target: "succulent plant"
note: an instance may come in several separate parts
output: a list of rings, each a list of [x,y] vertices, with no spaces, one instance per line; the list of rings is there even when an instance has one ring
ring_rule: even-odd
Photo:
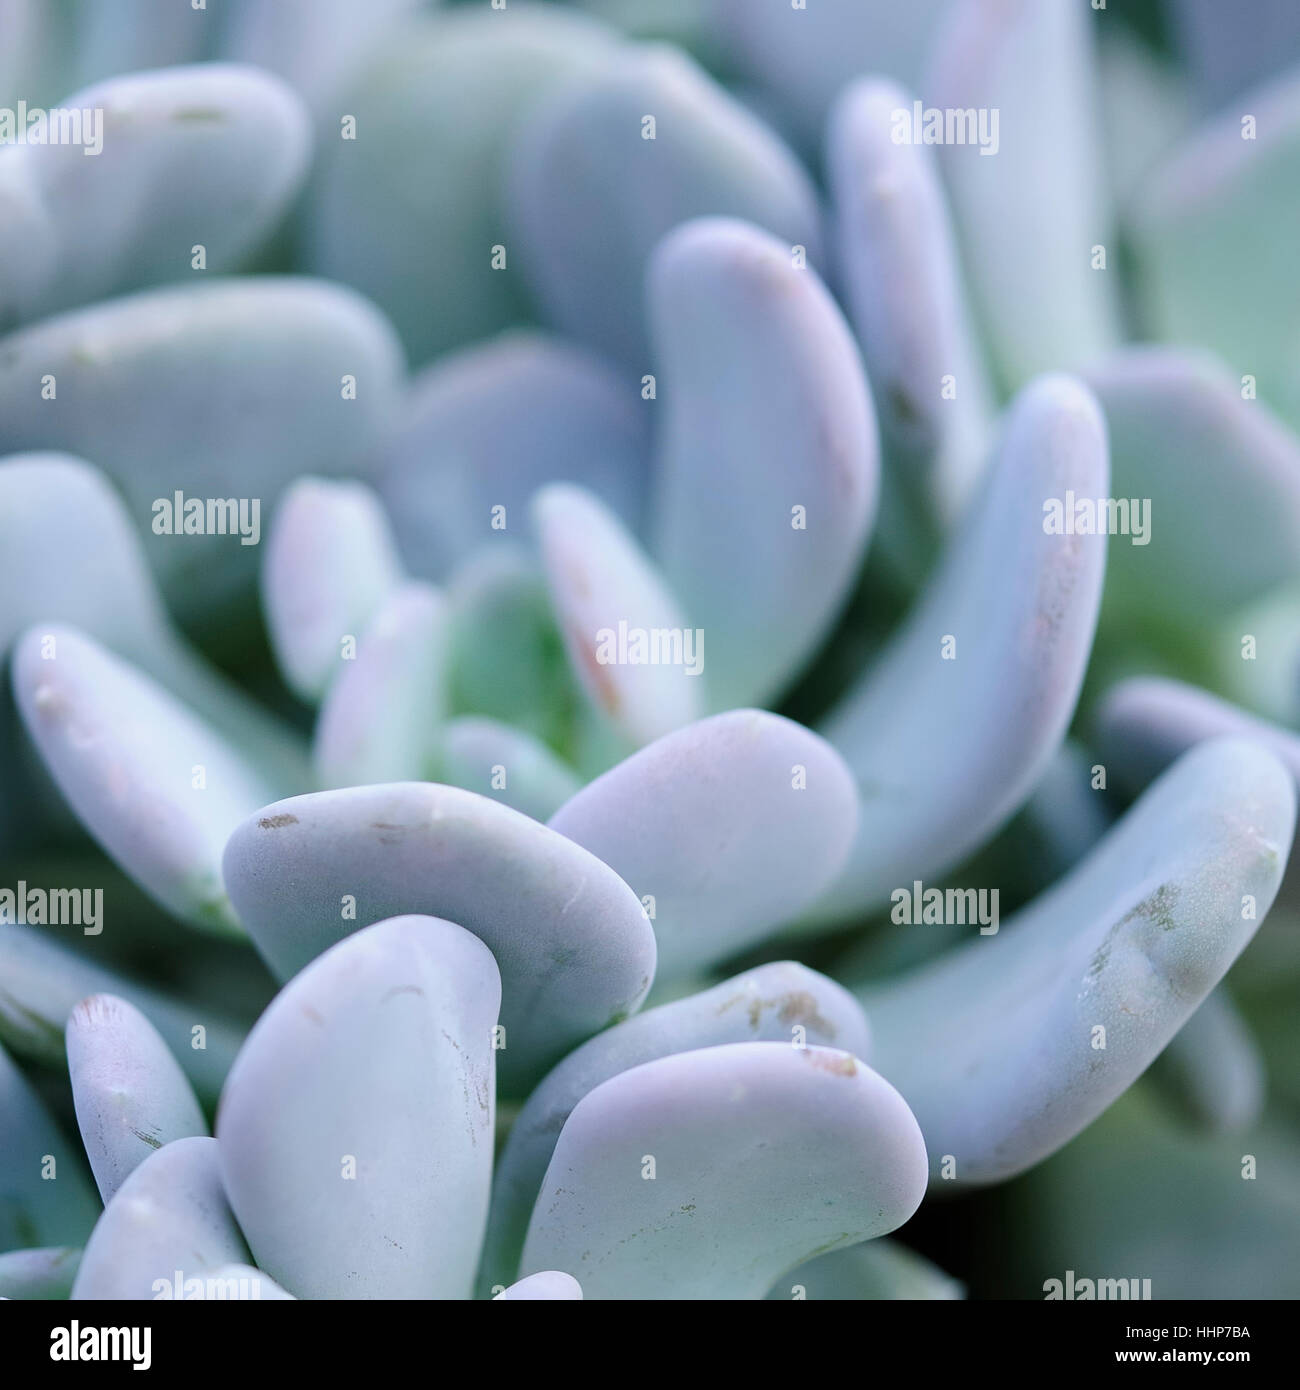
[[[1300,174],[1300,19],[1288,3],[863,0],[382,0],[0,2],[0,656],[0,1298],[563,1299],[1037,1298],[1068,1270],[1151,1281],[1156,1296],[1296,1296],[1300,891],[1289,869],[1300,770],[1300,304],[1292,260]]]

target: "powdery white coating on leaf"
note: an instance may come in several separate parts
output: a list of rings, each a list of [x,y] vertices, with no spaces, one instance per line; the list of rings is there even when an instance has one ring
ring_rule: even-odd
[[[239,1299],[243,1301],[295,1301],[295,1296],[289,1293],[262,1271],[250,1265],[231,1263],[203,1275],[204,1299]]]
[[[329,480],[311,477],[298,479],[288,488],[272,519],[260,576],[262,604],[276,661],[286,682],[303,700],[318,701],[338,672],[343,638],[358,638],[382,602],[402,581],[402,568],[388,519],[380,499],[367,484],[351,480]]]
[[[613,515],[590,493],[569,484],[551,484],[538,493],[531,509],[556,623],[563,637],[575,677],[600,718],[632,746],[640,746],[698,718],[706,707],[708,647],[686,624],[679,603],[655,565]],[[643,655],[632,647],[633,634],[640,634],[646,647]],[[625,651],[621,633],[628,633]]]
[[[671,979],[725,959],[757,943],[816,901],[844,867],[857,823],[857,794],[851,772],[830,744],[791,720],[759,710],[736,710],[699,721],[654,742],[583,788],[551,818],[550,825],[609,864],[643,901],[652,896],[660,978]]]
[[[32,627],[16,646],[13,661],[14,693],[27,730],[51,775],[90,833],[130,877],[170,912],[205,930],[240,933],[222,883],[220,856],[231,830],[249,810],[266,799],[270,786],[243,755],[146,677],[74,630]]]
[[[705,633],[705,678],[713,710],[771,700],[791,682],[831,625],[863,558],[875,513],[880,466],[875,417],[857,345],[839,309],[812,268],[795,264],[790,245],[748,223],[709,217],[681,227],[656,248],[648,269],[646,290],[659,372],[662,421],[656,443],[651,546],[691,625]]]
[[[258,1264],[299,1298],[467,1298],[487,1215],[494,1117],[494,1029],[501,997],[501,979],[491,954],[477,937],[450,922],[419,915],[380,922],[340,942],[296,975],[261,1016],[232,1067],[218,1112],[217,1134],[226,1189]]]
[[[1276,895],[1294,834],[1296,793],[1293,778],[1265,748],[1239,738],[1222,738],[1197,746],[1164,775],[1070,875],[1002,925],[998,935],[973,941],[925,968],[862,994],[875,1028],[878,1065],[907,1095],[925,1134],[934,1173],[952,1156],[956,1183],[977,1184],[1003,1180],[1032,1166],[1075,1136],[1141,1075],[1213,989],[1252,936]],[[1247,894],[1255,900],[1255,916],[1245,914]]]
[[[846,1052],[778,1043],[749,1042],[677,1054],[625,1071],[588,1094],[571,1112],[557,1143],[530,1226],[521,1266],[526,1273],[548,1268],[574,1269],[587,1299],[759,1299],[783,1272],[821,1253],[887,1233],[909,1219],[925,1189],[926,1149],[909,1107],[893,1087]],[[654,1178],[643,1177],[652,1158]]]
[[[760,966],[703,991],[643,1012],[600,1034],[573,1051],[536,1087],[516,1119],[497,1162],[491,1211],[479,1281],[486,1287],[512,1278],[517,1270],[529,1219],[560,1131],[576,1103],[597,1086],[626,1070],[661,1057],[702,1047],[750,1041],[803,1042],[836,1047],[864,1060],[870,1053],[870,1029],[861,1008],[853,996],[829,978],[789,960]]]
[[[574,79],[547,99],[518,133],[509,171],[509,241],[516,249],[545,318],[562,331],[597,346],[640,376],[652,370],[641,293],[648,257],[661,238],[680,223],[703,214],[742,218],[770,231],[789,247],[803,246],[812,265],[821,259],[821,234],[815,192],[804,169],[777,136],[679,50],[659,45],[617,48],[597,71]],[[644,136],[646,115],[655,117],[654,139]]]
[[[172,1285],[177,1271],[188,1277],[201,1277],[210,1269],[247,1261],[247,1250],[226,1200],[218,1167],[217,1141],[207,1136],[179,1139],[152,1153],[132,1172],[102,1214],[87,1242],[70,1297],[75,1300],[152,1300],[158,1292],[157,1280]]]
[[[503,1086],[516,1092],[538,1077],[570,1047],[637,1008],[650,987],[655,959],[653,932],[634,893],[612,870],[567,838],[486,797],[439,784],[401,783],[310,794],[269,805],[238,827],[228,843],[223,865],[234,904],[260,951],[283,979],[341,938],[369,922],[413,912],[444,916],[480,936],[493,951],[502,973],[506,1045],[497,1059]],[[345,918],[346,899],[355,900],[355,918]]]
[[[797,1298],[808,1301],[951,1301],[965,1298],[963,1285],[899,1242],[882,1237],[827,1254],[789,1272],[767,1295],[772,1302]]]
[[[103,1201],[109,1202],[128,1175],[152,1152],[179,1138],[208,1135],[208,1126],[188,1080],[159,1034],[140,1011],[119,997],[99,993],[84,1000],[70,1014],[66,1031],[68,1066],[78,1126]]]
[[[858,837],[846,870],[816,912],[823,919],[840,919],[877,907],[900,884],[932,879],[973,851],[1029,794],[1066,731],[1088,662],[1100,602],[1107,536],[1046,534],[1044,503],[1074,495],[1094,499],[1108,496],[1109,472],[1105,422],[1092,395],[1072,377],[1047,376],[1030,385],[1014,402],[980,496],[972,505],[929,586],[881,655],[825,720],[821,730],[854,770],[862,800]],[[944,657],[946,639],[955,639],[951,660]]]

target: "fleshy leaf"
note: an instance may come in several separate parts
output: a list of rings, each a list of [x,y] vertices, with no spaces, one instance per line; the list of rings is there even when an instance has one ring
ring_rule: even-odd
[[[192,275],[200,245],[207,274],[236,270],[279,221],[300,186],[311,153],[307,115],[299,99],[280,80],[249,66],[205,64],[118,76],[66,98],[60,105],[76,112],[97,112],[92,131],[82,128],[83,144],[9,145],[0,148],[0,181],[9,211],[0,240],[0,320],[5,329],[82,304]],[[37,258],[17,253],[30,245],[41,248]]]
[[[354,658],[346,662],[327,693],[317,723],[313,752],[318,782],[322,787],[340,787],[426,776],[432,762],[439,727],[445,718],[447,702],[447,614],[444,596],[430,585],[412,581],[393,592],[376,612],[359,640]]]
[[[294,1297],[273,1280],[265,1272],[250,1265],[231,1263],[211,1271],[204,1276],[205,1298],[212,1298],[269,1301],[296,1301]]]
[[[852,843],[857,819],[856,792],[851,772],[827,743],[795,722],[758,710],[737,710],[700,721],[660,739],[590,783],[552,817],[549,825],[608,863],[644,901],[651,899],[661,979],[672,979],[741,952],[801,913],[836,879]]]
[[[904,1223],[918,1206],[925,1191],[926,1150],[914,1117],[895,1089],[844,1051],[777,1043],[749,1042],[677,1054],[627,1070],[593,1090],[574,1108],[560,1135],[529,1230],[522,1263],[525,1273],[550,1268],[574,1268],[587,1299],[761,1299],[781,1273],[821,1253],[889,1232]]]
[[[438,361],[416,380],[404,420],[388,447],[381,470],[383,491],[412,571],[439,580],[484,546],[521,533],[533,493],[549,482],[571,482],[591,490],[633,531],[640,525],[649,447],[649,405],[641,401],[638,377],[623,378],[598,358],[550,335],[516,330]]]
[[[542,96],[568,80],[609,63],[616,37],[602,25],[553,6],[516,2],[501,10],[463,8],[447,15],[423,17],[395,31],[338,99],[335,129],[324,143],[306,228],[306,257],[315,273],[358,287],[392,316],[414,365],[508,327],[520,319],[525,296],[517,264],[518,238],[508,234],[502,192],[509,151],[521,124],[530,124]],[[347,115],[355,118],[355,134],[344,138],[337,122]]]
[[[863,995],[873,1023],[878,1066],[907,1095],[925,1134],[933,1172],[966,1185],[1000,1181],[1033,1166],[1082,1130],[1145,1071],[1219,981],[1253,934],[1276,894],[1293,838],[1296,796],[1293,778],[1263,747],[1243,740],[1221,738],[1195,748],[1158,781],[1072,873],[1005,923],[996,935],[979,937],[933,964]]]
[[[302,478],[290,485],[274,515],[261,574],[262,603],[273,648],[285,682],[305,701],[319,700],[338,670],[343,639],[357,637],[402,578],[402,566],[382,503],[372,489],[361,482]]]
[[[222,1187],[216,1140],[208,1137],[190,1137],[177,1140],[150,1154],[128,1177],[104,1211],[87,1242],[71,1295],[73,1300],[150,1300],[157,1297],[159,1280],[172,1287],[178,1272],[186,1279],[202,1277],[214,1268],[247,1261],[247,1251]]]
[[[842,877],[817,912],[822,918],[841,918],[879,905],[897,886],[936,877],[976,848],[1029,794],[1066,731],[1087,664],[1097,618],[1106,552],[1106,536],[1047,534],[1046,503],[1063,503],[1068,492],[1091,499],[1106,497],[1109,479],[1105,423],[1093,397],[1071,377],[1045,377],[1024,390],[1012,408],[980,497],[972,505],[937,574],[879,660],[833,710],[822,731],[854,771],[862,800],[858,839]]]
[[[543,488],[534,501],[532,513],[556,624],[564,638],[572,671],[593,708],[630,747],[640,746],[698,718],[706,707],[705,649],[698,630],[687,630],[677,600],[656,567],[621,524],[593,495],[572,485],[556,483]]]
[[[1213,348],[1238,372],[1257,378],[1259,392],[1294,423],[1300,426],[1300,300],[1290,239],[1271,235],[1273,229],[1295,225],[1300,218],[1300,74],[1290,72],[1266,86],[1236,97],[1221,114],[1182,143],[1145,181],[1131,213],[1130,228],[1138,258],[1139,281],[1153,330],[1159,337]]]
[[[572,1276],[560,1271],[541,1271],[515,1283],[494,1296],[494,1301],[544,1301],[581,1300],[583,1296],[581,1287]]]
[[[768,1293],[768,1300],[779,1301],[795,1298],[811,1301],[950,1301],[965,1298],[963,1285],[897,1241],[882,1237],[824,1255],[790,1272]]]
[[[1133,793],[1144,788],[1189,749],[1203,740],[1228,735],[1247,738],[1268,748],[1300,783],[1300,734],[1252,716],[1232,704],[1194,686],[1165,678],[1145,677],[1123,681],[1108,692],[1094,716],[1095,740],[1118,784]]]
[[[268,799],[270,785],[243,755],[146,677],[72,628],[37,626],[20,639],[13,657],[14,693],[28,733],[51,775],[90,833],[123,870],[168,911],[205,930],[240,933],[221,879],[220,855],[232,828],[254,807]]]
[[[657,439],[652,550],[693,625],[704,630],[708,653],[706,681],[714,710],[765,702],[780,693],[825,634],[858,570],[874,518],[879,466],[875,421],[858,348],[839,310],[812,269],[793,263],[789,247],[754,227],[722,219],[704,219],[679,229],[656,250],[648,276],[648,294],[666,416]]]
[[[140,1011],[119,997],[102,994],[85,999],[69,1016],[66,1033],[68,1065],[79,1129],[102,1198],[107,1205],[125,1179],[150,1153],[179,1138],[208,1135],[207,1125],[191,1086],[162,1038]]]
[[[1014,389],[1042,371],[1075,368],[1115,346],[1120,334],[1116,287],[1118,247],[1104,190],[1089,9],[1066,0],[956,0],[945,15],[923,91],[926,112],[936,111],[945,126],[939,151],[974,297],[1005,383]],[[900,128],[912,139],[924,138],[912,109],[900,113]],[[1095,268],[1099,247],[1107,254],[1107,269]],[[968,117],[961,128],[949,130],[954,115]]]
[[[571,336],[591,342],[639,374],[651,372],[643,306],[643,279],[649,255],[661,238],[681,222],[706,214],[742,218],[765,228],[785,244],[787,259],[801,246],[812,264],[819,262],[821,237],[815,193],[805,172],[783,142],[682,53],[667,46],[628,46],[613,51],[597,72],[573,80],[541,105],[517,140],[510,172],[510,237],[547,320]]]
[[[98,1216],[100,1205],[77,1145],[65,1138],[35,1091],[6,1052],[0,1048],[0,1250],[38,1246],[77,1246],[84,1240]],[[0,931],[6,933],[18,929],[6,924]]]
[[[979,477],[991,431],[992,407],[990,388],[973,334],[948,211],[931,148],[893,140],[893,111],[912,108],[912,96],[892,83],[871,78],[850,86],[835,108],[828,137],[828,175],[833,196],[836,259],[854,327],[862,346],[893,482],[922,513],[921,525],[940,536],[957,520]],[[883,527],[882,543],[892,539]]]
[[[810,148],[819,142],[829,108],[842,87],[865,72],[884,72],[911,85],[918,80],[937,31],[941,29],[948,0],[910,0],[905,4],[872,3],[868,0],[817,0],[798,9],[787,0],[705,0],[713,14],[713,28],[730,62],[764,89],[773,92],[783,113],[793,121]]]
[[[528,733],[497,721],[468,716],[449,723],[444,729],[440,750],[439,775],[448,783],[495,799],[539,821],[545,821],[581,788],[577,774],[545,745]]]
[[[83,1252],[78,1247],[44,1247],[14,1250],[0,1255],[0,1297],[16,1300],[46,1301],[67,1299]]]
[[[369,303],[336,286],[290,277],[257,276],[146,291],[44,320],[0,339],[0,451],[63,449],[95,460],[121,488],[170,602],[183,616],[208,619],[241,597],[254,582],[257,548],[245,543],[296,475],[359,470],[394,411],[404,369],[392,330]],[[211,519],[225,534],[208,529],[208,498],[247,502],[248,531],[233,535],[228,507]],[[188,513],[184,503],[200,503],[204,533],[183,532]],[[176,492],[182,492],[181,515],[174,515]]]
[[[361,8],[350,0],[278,0],[270,6],[259,0],[223,0],[222,47],[227,57],[273,72],[297,90],[320,117],[333,114],[347,80],[387,36],[392,26],[426,4],[426,0],[370,0]]]
[[[638,1008],[650,985],[656,959],[652,929],[634,893],[611,869],[563,836],[485,797],[441,784],[407,783],[315,793],[270,805],[235,829],[223,861],[232,900],[259,949],[282,979],[344,936],[369,922],[414,912],[444,917],[477,934],[492,948],[502,972],[505,1045],[497,1061],[503,1086],[516,1089],[539,1076],[570,1047]]]
[[[1300,572],[1300,442],[1262,403],[1243,401],[1236,379],[1216,360],[1171,348],[1130,348],[1106,359],[1084,374],[1107,415],[1115,495],[1133,508],[1140,503],[1147,516],[1146,539],[1137,536],[1134,513],[1130,510],[1131,535],[1117,535],[1110,549],[1108,603],[1200,625],[1208,617],[1222,617]]]
[[[309,764],[300,743],[289,730],[184,643],[167,617],[129,511],[100,471],[72,456],[50,453],[11,456],[0,463],[0,551],[21,583],[7,586],[0,621],[0,650],[6,651],[23,630],[35,623],[59,623],[77,627],[147,673],[243,749],[279,785],[287,789],[305,783]]]
[[[295,1295],[305,1298],[467,1298],[487,1214],[494,1114],[494,1030],[502,982],[491,954],[479,939],[450,922],[419,915],[380,922],[338,943],[291,980],[259,1020],[232,1067],[219,1109],[217,1135],[226,1190],[259,1266]]]
[[[52,1067],[64,1067],[66,1022],[80,1001],[94,994],[109,994],[125,999],[140,1010],[161,1035],[204,1101],[214,1100],[243,1035],[228,1019],[214,1015],[210,1007],[165,996],[98,965],[51,939],[47,929],[7,923],[0,930],[0,1040],[16,1054]]]
[[[1253,0],[1246,11],[1223,5],[1219,0],[1166,0],[1172,39],[1195,76],[1198,94],[1206,111],[1216,111],[1247,88],[1293,62],[1300,51],[1300,13],[1291,0]]]
[[[495,1170],[492,1207],[479,1283],[488,1287],[512,1278],[517,1270],[529,1220],[560,1132],[573,1108],[593,1089],[630,1068],[674,1054],[710,1046],[752,1041],[797,1042],[836,1046],[861,1058],[869,1049],[869,1025],[855,999],[833,981],[795,962],[777,962],[752,969],[701,993],[650,1009],[591,1039],[566,1057],[535,1089],[514,1123]]]

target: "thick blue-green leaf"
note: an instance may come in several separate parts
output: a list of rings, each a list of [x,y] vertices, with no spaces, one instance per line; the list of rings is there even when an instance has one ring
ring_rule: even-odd
[[[426,776],[433,762],[439,729],[445,718],[448,700],[447,645],[448,618],[445,598],[434,587],[415,580],[398,588],[383,602],[360,637],[354,657],[344,663],[325,697],[316,727],[313,755],[319,785],[334,788]]]
[[[252,63],[279,76],[299,92],[323,124],[338,111],[344,86],[396,23],[419,8],[433,5],[439,0],[370,0],[362,7],[350,0],[278,0],[272,5],[259,0],[223,0],[222,47],[226,56],[236,61]]]
[[[551,482],[571,482],[591,490],[634,531],[640,526],[649,448],[650,405],[641,400],[638,376],[621,376],[599,358],[552,336],[516,330],[438,361],[415,381],[406,412],[381,464],[382,487],[410,568],[421,576],[439,580],[482,548],[527,535],[527,507],[536,489]]]
[[[234,904],[259,949],[282,979],[290,975],[339,939],[372,921],[414,912],[448,918],[480,936],[493,951],[503,973],[505,1044],[497,1063],[503,1084],[515,1089],[534,1080],[573,1045],[636,1010],[649,988],[655,964],[654,934],[637,898],[613,870],[563,836],[486,797],[438,784],[404,783],[317,793],[269,805],[237,828],[227,848],[223,866]]]
[[[857,819],[856,793],[852,774],[829,744],[791,720],[758,710],[737,710],[700,721],[656,741],[585,787],[551,818],[550,825],[614,868],[652,910],[661,979],[672,979],[740,953],[807,908],[837,878],[852,843]]]
[[[874,415],[858,349],[843,317],[813,270],[793,263],[788,247],[752,225],[706,218],[679,229],[656,250],[647,279],[664,419],[656,441],[652,548],[693,626],[703,629],[708,652],[706,682],[714,710],[769,701],[791,681],[833,621],[861,562],[875,512],[879,464]]]
[[[573,1277],[560,1271],[541,1271],[513,1284],[494,1296],[494,1301],[562,1301],[581,1300],[583,1296],[581,1287]]]
[[[244,1033],[227,1018],[214,1014],[210,1006],[169,997],[96,964],[85,953],[72,951],[53,939],[47,927],[6,924],[0,930],[0,1040],[17,1055],[59,1069],[65,1066],[65,1027],[76,1006],[89,995],[110,994],[133,1003],[157,1030],[189,1077],[202,1101],[214,1101]]]
[[[891,82],[869,79],[850,86],[837,104],[829,129],[827,163],[834,208],[835,257],[853,324],[862,345],[892,479],[921,510],[925,525],[942,535],[961,513],[983,466],[991,427],[991,390],[973,334],[947,207],[931,148],[892,139],[893,111],[911,108],[912,95]]]
[[[246,1262],[248,1253],[222,1188],[217,1140],[207,1137],[190,1137],[176,1140],[151,1154],[128,1177],[98,1221],[86,1245],[71,1295],[73,1300],[153,1300],[165,1286],[173,1289],[178,1271],[184,1279],[199,1278],[227,1264]]]
[[[319,172],[306,226],[305,255],[314,272],[359,287],[390,315],[416,365],[517,322],[526,298],[519,270],[520,238],[508,232],[502,187],[509,153],[521,124],[530,124],[542,95],[578,74],[609,64],[615,37],[601,25],[556,7],[513,0],[501,11],[483,5],[419,19],[392,34],[337,100],[334,130],[322,135]],[[348,116],[356,120],[353,134],[342,124]]]
[[[510,169],[510,249],[524,268],[546,319],[563,331],[599,346],[639,375],[652,372],[643,302],[643,279],[648,258],[659,240],[682,221],[708,214],[742,218],[768,230],[786,245],[788,257],[799,246],[813,264],[819,262],[821,238],[815,193],[804,170],[782,142],[680,51],[667,46],[630,46],[611,52],[598,71],[576,78],[548,99],[519,132]]]
[[[1109,356],[1084,375],[1106,413],[1111,448],[1114,495],[1126,502],[1134,532],[1139,514],[1147,517],[1146,537],[1117,534],[1110,548],[1107,601],[1120,610],[1148,612],[1194,624],[1225,615],[1288,579],[1300,577],[1300,441],[1262,403],[1242,400],[1236,379],[1215,359],[1171,348],[1137,347]]]
[[[13,658],[14,693],[24,724],[46,767],[88,831],[124,871],[168,911],[203,929],[241,934],[221,881],[220,859],[227,837],[248,811],[267,800],[272,786],[252,762],[151,680],[72,628],[37,626],[18,641]]]
[[[1276,229],[1295,226],[1300,217],[1300,74],[1292,70],[1268,85],[1237,96],[1216,118],[1184,141],[1145,181],[1130,214],[1130,229],[1138,256],[1139,288],[1147,308],[1150,328],[1159,337],[1210,347],[1226,359],[1234,371],[1254,377],[1262,395],[1300,426],[1300,299],[1291,240]]]
[[[67,1299],[80,1261],[81,1248],[57,1246],[14,1250],[0,1256],[0,1297],[16,1300],[46,1301]]]
[[[1157,1060],[1147,1075],[1180,1110],[1182,1117],[1200,1129],[1215,1132],[1242,1132],[1250,1129],[1261,1119],[1265,1097],[1265,1063],[1247,1024],[1221,985],[1204,1001]]]
[[[82,1001],[69,1016],[66,1031],[68,1066],[79,1129],[102,1199],[108,1204],[127,1176],[152,1152],[177,1139],[209,1134],[205,1118],[188,1080],[164,1041],[145,1015],[121,997],[99,993]]]
[[[357,639],[383,602],[402,580],[402,567],[382,501],[366,483],[301,477],[288,488],[274,515],[261,570],[262,605],[276,660],[287,684],[302,698],[315,703],[338,673],[344,639]]]
[[[936,962],[862,996],[872,1019],[878,1066],[907,1096],[925,1133],[933,1175],[966,1185],[1000,1181],[1036,1164],[1083,1129],[1141,1075],[1219,982],[1266,914],[1282,878],[1295,827],[1295,781],[1277,760],[1259,744],[1229,737],[1201,744],[1167,772],[1072,873],[989,936],[982,936]]]
[[[340,942],[293,978],[258,1021],[231,1069],[218,1113],[217,1136],[226,1191],[258,1264],[294,1295],[307,1298],[467,1298],[487,1216],[494,1117],[494,1029],[501,997],[501,979],[491,954],[477,937],[448,921],[408,915],[379,923]]]
[[[331,474],[360,469],[393,415],[402,378],[401,352],[386,321],[367,303],[344,289],[304,279],[264,276],[153,290],[54,317],[0,339],[0,451],[63,449],[95,460],[122,490],[173,609],[210,620],[215,609],[244,595],[253,582],[258,547],[243,542],[259,532],[288,482],[302,473]],[[207,499],[246,501],[245,531],[232,535],[228,508],[211,519],[227,533],[208,530]],[[196,524],[199,514],[183,504],[198,501],[205,531],[176,534],[175,524]],[[176,492],[183,494],[182,516],[173,519]]]
[[[924,1194],[926,1157],[918,1125],[898,1091],[844,1051],[772,1042],[748,1042],[676,1054],[635,1067],[600,1085],[577,1104],[562,1130],[531,1222],[523,1257],[524,1273],[553,1268],[574,1269],[587,1299],[761,1299],[781,1274],[820,1253],[889,1232],[908,1220]]]
[[[1046,377],[1027,388],[1013,405],[980,497],[974,502],[930,586],[877,662],[831,713],[822,730],[856,775],[862,800],[858,837],[846,870],[817,913],[824,918],[843,918],[880,905],[896,887],[935,878],[975,849],[1029,794],[1064,735],[1077,698],[1095,630],[1106,554],[1106,536],[1047,534],[1045,504],[1064,501],[1068,493],[1094,499],[1107,496],[1109,477],[1105,424],[1093,397],[1071,377]]]
[[[774,98],[780,110],[795,126],[810,149],[819,145],[828,111],[841,88],[866,73],[882,73],[913,86],[921,75],[927,55],[942,27],[950,0],[907,0],[906,4],[875,3],[871,0],[815,0],[797,7],[788,0],[704,0],[712,15],[712,28],[730,63]]]
[[[301,184],[310,156],[308,117],[300,101],[282,82],[251,67],[211,63],[117,77],[63,99],[61,106],[78,113],[81,143],[0,146],[0,185],[8,212],[0,228],[0,327],[9,328],[68,308],[164,282],[237,269],[276,226]],[[179,4],[168,4],[187,23],[196,23]]]
[[[464,717],[450,722],[443,731],[439,752],[439,775],[446,782],[497,800],[537,820],[546,821],[581,788],[577,774],[541,742],[528,733],[498,721],[474,717]]]
[[[570,484],[547,485],[535,498],[532,513],[555,621],[564,639],[572,672],[592,708],[630,748],[638,747],[698,718],[707,706],[707,653],[698,629],[687,629],[678,600],[656,566],[621,523],[594,495]]]
[[[938,35],[928,76],[921,88],[925,119],[944,123],[941,159],[974,297],[1004,382],[1014,389],[1041,371],[1076,368],[1116,345],[1120,332],[1118,305],[1119,248],[1104,187],[1090,9],[1069,0],[955,0]],[[899,129],[912,138],[925,138],[912,108],[901,113]]]
[[[862,1059],[869,1053],[869,1024],[853,997],[833,981],[794,962],[776,962],[745,972],[703,992],[645,1011],[588,1041],[565,1058],[535,1089],[515,1121],[496,1167],[491,1214],[480,1272],[480,1284],[488,1287],[515,1277],[529,1220],[559,1135],[572,1109],[595,1087],[635,1066],[684,1051],[739,1042],[767,1041],[835,1046]]]
[[[148,674],[245,751],[280,786],[288,789],[305,783],[310,770],[299,740],[224,676],[195,655],[171,625],[155,585],[130,513],[101,472],[73,456],[52,453],[11,456],[0,463],[0,552],[6,556],[6,576],[0,580],[0,650],[7,651],[22,631],[34,624],[72,624]]]
[[[768,1300],[952,1301],[965,1297],[963,1285],[897,1241],[882,1237],[819,1257],[787,1274],[768,1294]]]

